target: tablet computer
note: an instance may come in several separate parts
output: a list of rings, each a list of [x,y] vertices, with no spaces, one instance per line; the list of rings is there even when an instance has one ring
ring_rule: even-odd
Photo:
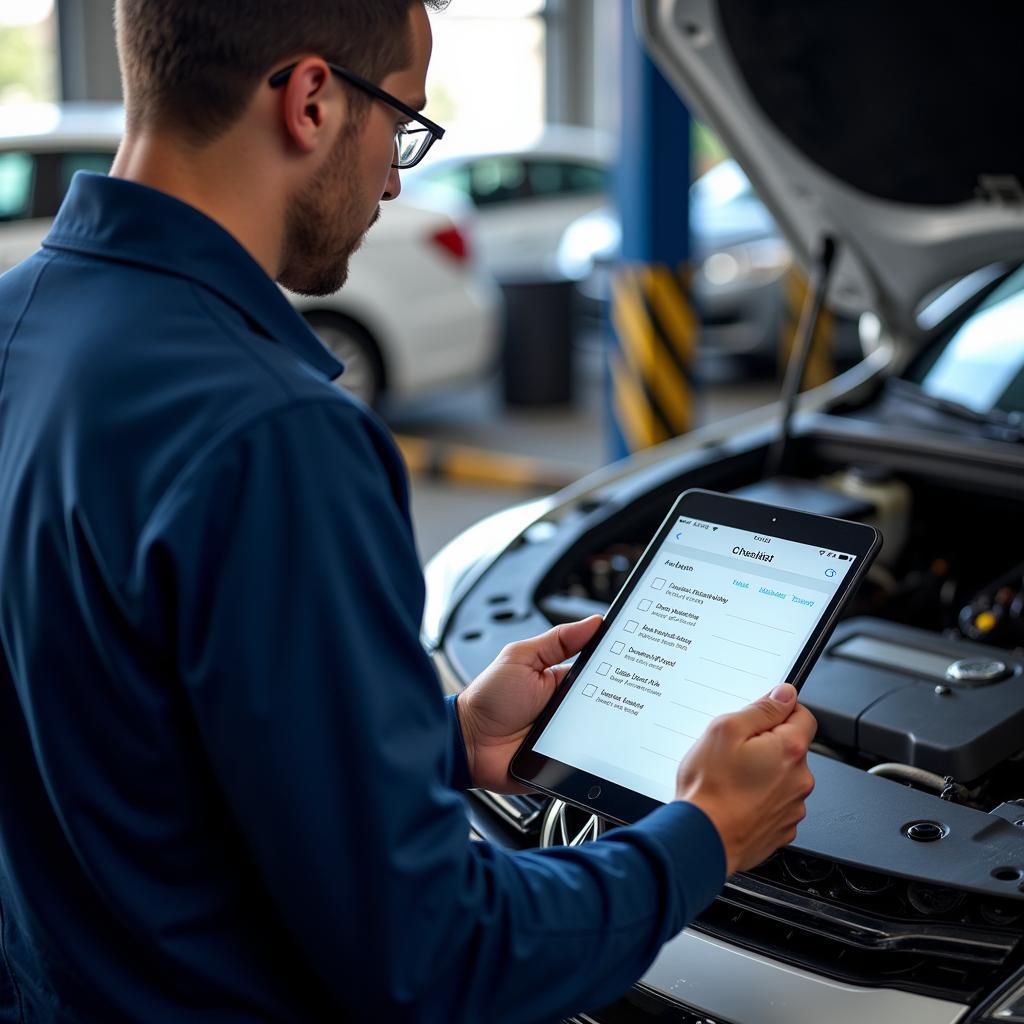
[[[579,656],[511,762],[511,775],[524,784],[622,823],[633,822],[674,797],[678,764],[715,716],[739,710],[783,682],[802,685],[837,621],[841,610],[881,546],[879,531],[869,526],[695,489],[682,493],[611,606],[601,627]]]

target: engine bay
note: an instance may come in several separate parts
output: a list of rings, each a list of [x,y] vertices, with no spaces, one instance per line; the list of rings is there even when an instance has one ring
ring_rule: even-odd
[[[987,457],[992,448],[901,436],[893,440],[834,413],[815,418],[793,438],[783,476],[765,473],[775,431],[748,432],[572,495],[533,522],[470,582],[451,611],[440,650],[453,679],[471,680],[506,643],[608,608],[680,491],[697,487],[873,524],[886,541],[802,689],[801,697],[820,725],[809,761],[817,782],[795,842],[754,870],[736,877],[693,926],[698,931],[845,982],[973,1001],[1017,963],[1024,918],[1024,566],[1016,530],[1024,515],[1024,480],[1016,448],[1003,463]],[[475,833],[494,842],[523,849],[593,839],[609,826],[585,812],[545,797],[474,793]]]
[[[802,691],[802,699],[819,720],[816,751],[825,756],[956,803],[987,811],[1024,799],[1024,566],[1007,557],[1007,544],[1021,519],[1021,507],[920,479],[901,477],[875,465],[825,472],[811,479],[789,478],[750,482],[732,490],[738,496],[870,523],[886,538],[883,549]],[[627,578],[659,520],[655,514],[613,539],[577,556],[545,581],[537,595],[538,605],[555,621],[607,605]]]

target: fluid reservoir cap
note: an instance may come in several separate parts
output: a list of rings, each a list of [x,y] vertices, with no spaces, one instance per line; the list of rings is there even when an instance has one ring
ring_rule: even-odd
[[[980,632],[985,633],[991,632],[998,623],[998,617],[992,612],[987,610],[978,614],[975,619],[974,625]]]
[[[917,842],[933,842],[943,839],[949,832],[949,828],[942,823],[924,820],[911,823],[904,827],[904,834],[909,838]]]
[[[956,682],[976,685],[996,682],[1007,677],[1010,673],[1008,666],[1000,660],[983,658],[970,658],[959,660],[951,664],[946,671],[947,678]]]

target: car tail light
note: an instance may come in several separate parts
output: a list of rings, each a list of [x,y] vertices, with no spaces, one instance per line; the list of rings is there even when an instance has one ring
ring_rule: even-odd
[[[430,240],[444,250],[459,263],[467,262],[469,258],[469,248],[465,236],[456,226],[452,225],[434,233]]]

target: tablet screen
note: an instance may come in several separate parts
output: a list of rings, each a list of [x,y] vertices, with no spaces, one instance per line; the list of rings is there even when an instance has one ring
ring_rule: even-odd
[[[664,803],[674,799],[677,765],[714,716],[740,709],[787,679],[805,645],[855,561],[855,555],[680,516],[533,747],[539,753]]]

